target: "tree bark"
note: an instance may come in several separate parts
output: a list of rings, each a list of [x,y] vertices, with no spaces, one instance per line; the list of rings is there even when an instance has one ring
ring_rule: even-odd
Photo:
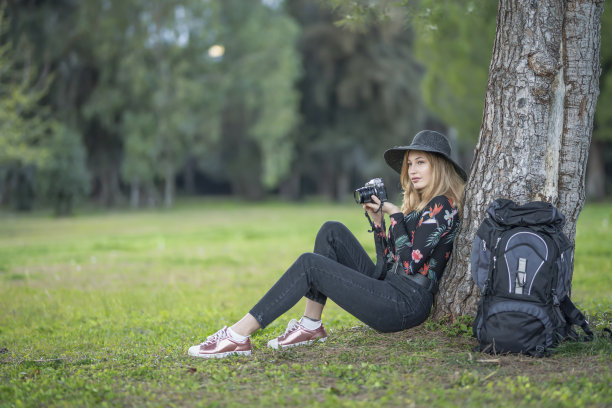
[[[471,245],[488,205],[496,198],[505,197],[520,203],[532,201],[547,201],[557,206],[567,219],[565,230],[570,240],[574,242],[576,221],[584,203],[585,193],[584,180],[596,102],[598,97],[600,28],[603,0],[547,0],[539,1],[499,0],[496,37],[490,69],[482,124],[466,190],[461,226],[455,244],[455,251],[441,282],[433,315],[435,319],[454,319],[463,314],[474,314],[479,294],[471,278],[470,267]]]

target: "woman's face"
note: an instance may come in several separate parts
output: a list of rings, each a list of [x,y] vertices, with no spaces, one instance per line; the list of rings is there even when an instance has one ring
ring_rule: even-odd
[[[432,175],[432,168],[430,162],[421,151],[416,151],[409,151],[407,159],[408,175],[415,189],[420,192],[429,185]]]

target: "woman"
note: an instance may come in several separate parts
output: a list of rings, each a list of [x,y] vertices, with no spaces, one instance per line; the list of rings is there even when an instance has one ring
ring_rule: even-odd
[[[425,130],[415,136],[411,145],[393,148],[386,151],[384,156],[387,163],[400,174],[404,195],[401,209],[390,202],[382,202],[375,196],[371,196],[372,202],[362,205],[372,220],[377,258],[375,265],[356,238],[344,225],[337,222],[326,222],[318,232],[313,253],[302,254],[260,301],[239,321],[232,326],[223,328],[207,338],[204,342],[189,349],[189,355],[204,358],[251,354],[250,334],[265,327],[296,304],[304,295],[307,299],[304,315],[299,321],[291,320],[284,334],[270,341],[268,346],[277,349],[326,340],[327,334],[321,322],[322,310],[328,297],[367,325],[381,332],[394,332],[420,325],[429,315],[437,285],[452,251],[453,241],[459,222],[459,209],[467,174],[450,156],[450,146],[446,138],[438,132]],[[388,235],[384,229],[384,213],[389,216],[391,223]]]

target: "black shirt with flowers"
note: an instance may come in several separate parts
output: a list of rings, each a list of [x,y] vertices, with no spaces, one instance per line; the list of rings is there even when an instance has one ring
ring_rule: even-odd
[[[431,279],[440,280],[453,248],[453,242],[459,226],[459,215],[456,205],[447,196],[436,196],[420,211],[414,211],[407,214],[395,213],[390,216],[391,225],[387,236],[380,226],[375,226],[374,230],[377,259],[377,269],[379,276],[384,275],[383,271],[388,271],[394,267],[395,263],[399,262],[397,272],[402,271],[406,274],[414,274],[419,273]]]

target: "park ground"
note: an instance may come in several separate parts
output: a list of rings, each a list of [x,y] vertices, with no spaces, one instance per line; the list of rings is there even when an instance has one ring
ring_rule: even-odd
[[[57,219],[44,212],[26,216],[0,212],[0,406],[284,406],[377,406],[612,407],[612,342],[600,338],[590,343],[563,343],[550,358],[536,359],[523,356],[490,356],[475,352],[468,317],[452,324],[428,321],[420,327],[393,334],[382,334],[370,329],[330,302],[323,315],[330,339],[325,343],[281,352],[266,349],[267,340],[282,333],[289,319],[300,317],[303,302],[252,338],[255,350],[252,356],[209,361],[188,357],[187,348],[202,341],[207,335],[243,316],[297,256],[311,250],[318,227],[329,218],[345,222],[372,254],[373,242],[361,210],[357,206],[311,202],[299,204],[275,203],[248,204],[229,200],[184,200],[171,210],[97,212],[83,210],[73,218]],[[597,333],[612,325],[612,204],[587,204],[579,219],[577,229],[573,300],[585,311]]]

